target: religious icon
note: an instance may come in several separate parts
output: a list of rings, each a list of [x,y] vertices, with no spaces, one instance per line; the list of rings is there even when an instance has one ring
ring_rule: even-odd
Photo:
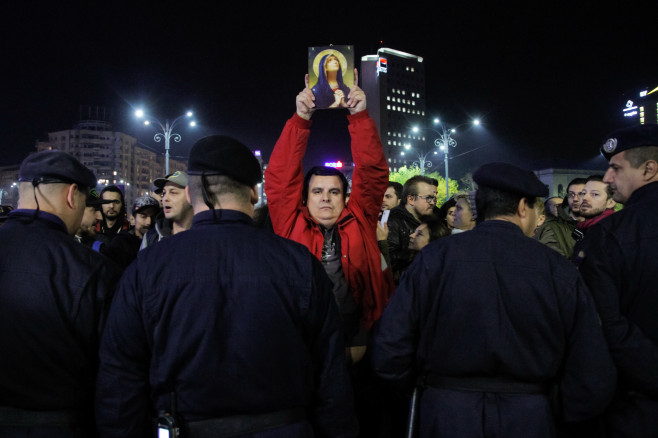
[[[354,53],[352,45],[338,46],[331,45],[323,47],[309,47],[308,56],[309,85],[315,97],[316,108],[345,108],[349,92],[354,83]]]

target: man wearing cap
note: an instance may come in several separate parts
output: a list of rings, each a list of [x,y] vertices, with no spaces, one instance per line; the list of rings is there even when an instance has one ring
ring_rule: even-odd
[[[160,192],[162,196],[162,200],[163,214],[156,220],[154,229],[149,231],[146,236],[142,241],[141,250],[163,239],[189,229],[191,226],[194,213],[192,207],[186,198],[185,193],[185,189],[188,183],[188,174],[179,170],[168,176],[154,180],[153,184]]]
[[[505,163],[491,163],[481,167],[472,177],[479,186],[476,195],[477,214],[481,221],[473,230],[433,242],[423,249],[406,272],[374,332],[372,351],[375,371],[383,378],[413,385],[418,379],[424,389],[420,402],[420,437],[449,436],[554,437],[556,427],[548,395],[551,390],[557,417],[568,422],[582,421],[602,412],[614,391],[615,373],[589,292],[574,266],[554,251],[530,238],[537,223],[536,203],[547,194],[547,189],[533,173]]]
[[[101,362],[97,388],[97,416],[102,437],[149,436],[153,416],[160,415],[160,421],[173,427],[174,418],[189,438],[215,436],[301,437],[320,436],[356,436],[356,426],[336,307],[330,282],[320,263],[301,245],[255,227],[252,218],[262,176],[258,161],[246,146],[226,136],[208,136],[196,142],[188,158],[189,183],[185,190],[195,214],[191,228],[142,251],[124,275],[111,310],[100,351]]]
[[[349,200],[346,204],[348,185],[346,178],[338,169],[320,166],[313,167],[304,176],[302,163],[310,133],[311,118],[315,110],[314,96],[305,77],[306,87],[296,96],[296,112],[286,124],[273,150],[269,165],[265,172],[266,190],[271,221],[277,234],[303,244],[322,262],[334,285],[334,291],[341,313],[341,319],[350,357],[355,363],[364,355],[368,329],[380,315],[394,289],[392,276],[377,244],[376,227],[381,207],[381,201],[388,185],[388,168],[375,124],[366,110],[366,95],[356,84],[351,90],[347,102],[352,154],[355,164]]]
[[[658,125],[646,124],[614,131],[606,139],[600,151],[610,163],[603,180],[611,186],[614,200],[624,204],[624,208],[600,222],[589,230],[583,242],[584,259],[579,269],[593,296],[600,315],[605,336],[618,371],[619,382],[615,399],[603,417],[611,437],[655,437],[658,430],[658,301],[658,179]]]
[[[19,172],[19,195],[18,208],[11,212],[0,233],[3,250],[0,254],[0,349],[3,355],[0,365],[0,436],[61,436],[82,437],[95,436],[92,405],[99,339],[114,287],[121,273],[102,257],[72,238],[81,222],[89,189],[96,186],[95,175],[71,155],[58,151],[44,151],[29,156],[22,163]]]

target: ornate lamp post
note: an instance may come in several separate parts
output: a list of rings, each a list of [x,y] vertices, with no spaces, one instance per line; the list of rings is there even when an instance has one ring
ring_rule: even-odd
[[[454,148],[457,146],[457,141],[452,136],[452,134],[456,133],[456,128],[446,129],[438,118],[433,121],[434,125],[439,125],[441,129],[440,131],[433,128],[422,128],[414,127],[412,131],[416,133],[421,129],[431,130],[439,136],[433,141],[434,148],[433,150],[436,155],[436,148],[444,152],[445,173],[446,187],[446,198],[450,198],[449,181],[449,151],[451,147]],[[479,120],[475,119],[471,123],[476,126],[480,124]],[[424,159],[429,153],[428,151],[423,158]],[[431,161],[427,166],[427,167],[431,167]],[[421,166],[421,172],[423,169]],[[458,126],[463,126],[463,124]]]
[[[173,132],[173,130],[177,122],[184,118],[192,118],[193,112],[189,111],[177,117],[171,122],[167,118],[164,124],[154,117],[145,114],[143,110],[137,110],[135,114],[137,118],[147,118],[144,122],[145,125],[150,125],[152,121],[159,127],[161,132],[157,132],[154,136],[154,140],[157,142],[164,140],[165,146],[165,175],[169,175],[169,161],[170,139],[172,139],[177,142],[181,141],[181,135]],[[196,126],[196,122],[192,120],[188,124],[193,127]]]

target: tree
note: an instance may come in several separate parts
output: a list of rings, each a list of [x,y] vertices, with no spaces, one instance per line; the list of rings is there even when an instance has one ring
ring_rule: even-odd
[[[389,173],[389,180],[397,182],[404,185],[405,182],[412,177],[421,174],[420,168],[416,166],[409,167],[405,166],[401,166],[397,171]],[[439,175],[437,171],[429,173],[425,173],[425,176],[436,179],[438,181],[437,196],[437,205],[440,205],[447,200],[446,197],[446,187],[445,178]],[[459,186],[458,182],[452,179],[449,179],[449,186],[451,195],[459,191]]]

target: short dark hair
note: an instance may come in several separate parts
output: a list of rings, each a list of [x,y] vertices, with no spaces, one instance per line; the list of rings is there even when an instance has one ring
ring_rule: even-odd
[[[207,194],[213,204],[216,202],[215,197],[219,195],[233,195],[238,201],[245,202],[249,202],[252,188],[245,184],[241,183],[230,177],[225,175],[188,175],[188,184],[192,204],[199,202],[205,202],[203,195],[204,186],[202,178],[206,178],[207,188]]]
[[[567,193],[569,188],[569,187],[573,185],[582,185],[586,184],[587,180],[586,178],[582,178],[578,177],[579,178],[575,178],[568,183],[567,188]]]
[[[398,199],[402,199],[403,185],[398,182],[393,181],[389,181],[389,183],[387,189],[391,187],[395,189],[394,190]]]
[[[331,167],[321,166],[315,166],[308,171],[304,177],[302,197],[303,202],[305,203],[308,197],[310,181],[313,175],[322,176],[338,176],[341,181],[342,186],[343,190],[343,197],[346,201],[347,197],[348,183],[347,179],[343,173],[336,169]]]
[[[651,160],[658,162],[658,146],[643,146],[625,150],[624,158],[630,163],[631,167],[636,169],[640,167],[644,162]]]
[[[586,177],[586,182],[595,181],[604,183],[606,186],[606,191],[607,199],[611,199],[613,195],[613,191],[609,184],[604,182],[603,180],[603,176],[601,175],[592,175],[587,178]]]
[[[403,187],[402,195],[401,200],[401,205],[405,205],[408,196],[412,195],[417,195],[417,189],[418,183],[425,183],[434,186],[438,186],[438,182],[436,179],[428,177],[424,175],[417,175],[408,179],[405,183]]]
[[[527,201],[528,205],[534,208],[537,198],[533,196],[529,196],[508,192],[490,187],[480,185],[476,193],[476,206],[477,216],[480,221],[490,219],[499,216],[508,216],[515,215],[520,201],[524,197]]]
[[[125,200],[124,195],[121,189],[118,187],[114,185],[108,185],[102,189],[100,195],[100,196],[102,200],[102,195],[106,192],[110,192],[119,193],[122,206],[119,215],[119,217],[126,217],[127,213],[127,209]]]

